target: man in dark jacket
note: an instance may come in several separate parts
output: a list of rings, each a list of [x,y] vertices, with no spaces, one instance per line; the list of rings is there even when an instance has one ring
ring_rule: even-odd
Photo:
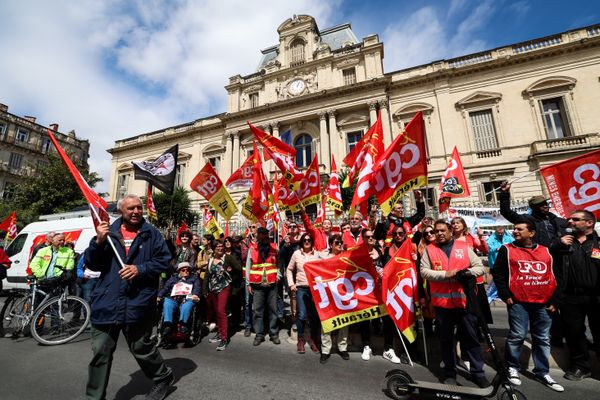
[[[375,228],[375,236],[376,240],[386,240],[386,243],[390,244],[393,238],[392,231],[398,226],[402,226],[408,236],[411,232],[411,228],[419,224],[425,215],[425,205],[422,192],[417,189],[414,193],[416,204],[416,212],[413,216],[405,217],[403,204],[400,202],[394,205],[390,213],[385,221],[378,222]],[[373,211],[371,211],[371,215],[373,215]]]
[[[540,195],[530,198],[528,203],[532,211],[531,215],[527,214],[519,214],[510,208],[510,190],[511,184],[508,182],[503,182],[501,186],[501,190],[499,194],[500,210],[501,215],[510,222],[514,224],[524,219],[530,219],[535,225],[536,231],[536,235],[534,239],[536,243],[549,247],[560,237],[567,225],[567,221],[557,216],[549,211],[549,206],[546,197]]]
[[[160,274],[168,269],[170,254],[164,239],[159,231],[143,219],[142,203],[139,197],[134,195],[127,195],[119,201],[117,207],[122,216],[111,225],[104,221],[96,227],[97,236],[92,239],[85,253],[85,261],[89,268],[101,272],[101,276],[91,296],[91,329],[93,357],[88,368],[89,375],[86,390],[86,399],[105,399],[113,356],[120,332],[123,332],[131,352],[147,377],[153,379],[154,385],[145,399],[163,399],[167,394],[174,380],[172,370],[167,367],[150,336],[152,332],[158,282]],[[110,246],[109,239],[114,244],[118,257]],[[123,262],[122,266],[119,257]]]
[[[594,214],[586,210],[577,210],[570,215],[567,221],[573,232],[562,237],[560,247],[556,249],[556,271],[557,287],[556,296],[563,323],[571,364],[564,377],[569,380],[578,381],[590,376],[591,365],[589,355],[588,342],[585,335],[585,320],[587,316],[589,328],[593,338],[593,345],[597,355],[600,355],[600,239],[593,229],[596,220]]]

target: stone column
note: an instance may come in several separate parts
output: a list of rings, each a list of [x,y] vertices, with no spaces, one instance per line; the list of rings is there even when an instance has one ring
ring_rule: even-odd
[[[320,160],[320,164],[325,165],[325,171],[329,172],[330,170],[331,148],[330,137],[327,131],[327,113],[321,110],[318,114],[320,122],[320,152],[319,156]]]
[[[279,122],[277,121],[275,121],[271,123],[272,133],[272,135],[276,138],[280,139],[279,126]]]
[[[240,139],[241,133],[238,131],[234,131],[232,132],[233,138],[233,156],[232,171],[234,171],[238,169],[243,161],[240,159],[241,155],[240,154]]]
[[[378,101],[380,108],[382,123],[383,135],[384,143],[386,147],[393,141],[393,137],[391,125],[390,120],[390,116],[388,108],[388,100],[380,100]]]
[[[232,147],[233,135],[227,131],[226,136],[226,147],[222,165],[219,172],[221,178],[224,182],[228,179],[232,172]]]
[[[336,158],[341,160],[346,154],[345,147],[345,139],[342,137],[340,135],[337,128],[336,114],[336,110],[332,109],[326,111],[329,119],[329,129],[330,147],[335,150],[335,154]]]
[[[377,102],[375,101],[368,103],[369,108],[370,126],[371,126],[376,123],[377,117],[377,108],[376,110]]]

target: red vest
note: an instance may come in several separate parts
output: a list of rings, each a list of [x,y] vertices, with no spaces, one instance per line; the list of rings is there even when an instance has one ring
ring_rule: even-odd
[[[277,247],[272,243],[270,243],[270,247],[268,255],[265,260],[260,260],[260,257],[258,249],[258,244],[252,243],[250,250],[250,255],[252,262],[249,273],[249,283],[254,284],[259,284],[263,283],[263,276],[265,282],[269,284],[274,284],[277,280]]]
[[[431,268],[436,271],[461,270],[469,268],[470,264],[468,252],[469,248],[465,241],[454,241],[451,253],[450,260],[446,255],[436,244],[431,244],[427,246],[426,250],[430,260]],[[440,281],[429,281],[431,296],[432,306],[444,308],[466,308],[466,296],[459,282],[453,278]]]
[[[519,302],[545,304],[552,297],[557,285],[552,269],[553,259],[547,247],[538,244],[535,248],[524,248],[515,246],[512,243],[503,245],[507,248],[509,272],[509,288],[514,299]]]
[[[362,234],[359,234],[357,241],[356,239],[355,241],[354,237],[350,231],[345,231],[347,232],[343,232],[342,239],[344,245],[346,249],[357,246],[363,244]]]

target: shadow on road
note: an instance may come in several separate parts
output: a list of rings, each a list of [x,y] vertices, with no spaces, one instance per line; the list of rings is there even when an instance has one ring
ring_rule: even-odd
[[[131,379],[129,383],[119,389],[115,396],[115,400],[128,400],[133,399],[139,396],[143,398],[149,391],[152,385],[151,381],[147,378],[141,370],[137,370],[136,372],[130,375]],[[180,379],[196,370],[198,366],[193,360],[185,358],[174,358],[165,361],[168,366],[172,368],[175,379],[175,386]],[[176,390],[176,386],[169,392],[171,393]]]

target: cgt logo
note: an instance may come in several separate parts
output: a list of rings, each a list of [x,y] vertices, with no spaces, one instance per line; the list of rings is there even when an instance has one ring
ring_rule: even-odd
[[[524,274],[528,274],[532,273],[540,275],[545,274],[548,269],[548,267],[546,263],[539,261],[518,260],[519,272]]]

